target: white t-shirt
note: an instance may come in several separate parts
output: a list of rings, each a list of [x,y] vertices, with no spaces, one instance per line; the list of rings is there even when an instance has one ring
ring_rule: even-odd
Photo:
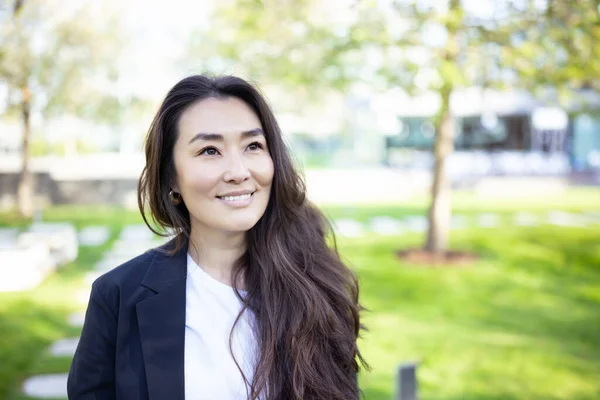
[[[232,357],[229,347],[229,337],[234,322],[242,307],[242,303],[236,296],[232,288],[214,279],[198,266],[188,253],[187,260],[186,306],[184,372],[185,386],[185,400],[244,400],[248,398],[243,379]],[[237,325],[232,338],[232,346],[233,352],[248,381],[252,380],[254,366],[256,361],[256,343],[251,326],[253,320],[251,310],[246,310]]]

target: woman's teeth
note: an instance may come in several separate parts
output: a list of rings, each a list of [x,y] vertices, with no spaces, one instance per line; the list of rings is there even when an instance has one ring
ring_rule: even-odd
[[[219,197],[222,199],[226,201],[232,201],[230,202],[238,201],[242,201],[250,198],[251,196],[251,194],[244,194],[246,195],[233,196],[229,196]]]

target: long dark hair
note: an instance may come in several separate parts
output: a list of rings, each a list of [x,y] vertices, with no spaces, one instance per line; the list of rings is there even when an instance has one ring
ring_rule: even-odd
[[[155,226],[177,233],[176,252],[189,242],[191,229],[189,213],[184,204],[173,206],[168,195],[175,175],[173,149],[178,136],[178,122],[183,112],[192,105],[206,98],[238,97],[252,108],[261,122],[274,165],[274,177],[269,201],[264,214],[253,228],[246,233],[247,250],[233,268],[232,277],[234,285],[242,275],[247,292],[243,298],[235,287],[235,291],[244,304],[236,322],[247,308],[255,314],[255,332],[258,343],[258,359],[250,386],[249,398],[253,400],[261,397],[270,400],[342,400],[358,398],[360,392],[356,378],[360,363],[367,366],[357,346],[357,339],[362,327],[359,320],[358,283],[355,274],[340,260],[330,226],[323,214],[307,200],[304,181],[295,169],[275,118],[268,104],[257,89],[244,80],[232,76],[212,77],[198,75],[185,78],[175,85],[166,96],[150,127],[145,147],[146,165],[139,180],[138,205],[147,225],[158,234],[164,233]],[[327,246],[328,237],[332,239],[333,247]],[[148,211],[153,223],[145,217]]]

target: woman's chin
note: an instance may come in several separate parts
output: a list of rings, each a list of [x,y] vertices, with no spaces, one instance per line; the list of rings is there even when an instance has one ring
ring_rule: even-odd
[[[224,230],[231,232],[239,233],[248,231],[254,227],[258,221],[253,218],[252,219],[232,221],[224,226]]]

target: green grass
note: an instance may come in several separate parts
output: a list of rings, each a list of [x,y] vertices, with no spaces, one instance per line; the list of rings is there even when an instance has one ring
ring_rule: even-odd
[[[109,226],[118,231],[123,226],[129,224],[139,224],[144,223],[138,211],[122,209],[107,205],[91,206],[80,206],[58,205],[45,209],[42,214],[42,219],[47,222],[60,222],[65,221],[73,223],[78,229],[91,225],[104,225]],[[23,220],[16,211],[0,213],[0,226],[9,226],[22,227],[28,225],[30,221]]]
[[[546,228],[470,230],[454,235],[453,247],[476,251],[484,257],[471,267],[451,268],[427,268],[403,264],[394,257],[394,251],[405,244],[395,239],[382,239],[343,241],[340,250],[360,274],[362,303],[370,310],[364,317],[369,329],[360,345],[374,371],[361,375],[361,383],[367,399],[390,399],[395,368],[401,361],[419,361],[418,375],[423,399],[600,399],[600,285],[600,229]]]
[[[369,331],[364,333],[360,346],[373,371],[361,373],[360,383],[367,400],[392,399],[394,378],[399,362],[417,361],[421,400],[501,400],[522,399],[591,400],[600,398],[600,236],[600,225],[583,228],[565,228],[548,225],[526,228],[509,226],[509,213],[524,211],[542,214],[550,210],[600,210],[600,190],[577,189],[547,200],[529,199],[515,203],[505,200],[482,200],[468,194],[457,193],[454,203],[455,212],[469,216],[479,212],[499,212],[504,222],[495,229],[473,228],[452,231],[452,248],[477,252],[481,259],[469,267],[439,268],[408,265],[394,257],[397,250],[420,245],[424,239],[420,233],[393,237],[369,235],[359,239],[338,238],[339,249],[345,261],[358,272],[361,285],[361,302],[370,310],[362,315]],[[38,289],[24,293],[0,295],[0,399],[29,400],[18,393],[22,380],[31,374],[66,372],[70,360],[50,357],[46,351],[51,341],[77,333],[65,321],[72,308],[72,292],[81,287],[83,274],[100,256],[103,248],[82,248],[78,260],[50,278]],[[78,227],[96,224],[110,224],[114,237],[124,224],[142,222],[136,213],[104,207],[55,207],[45,211],[44,218],[50,221],[70,220]],[[427,203],[421,199],[413,199],[402,204],[352,207],[326,207],[326,214],[333,218],[350,217],[364,221],[375,215],[401,216],[423,214]],[[14,214],[0,214],[0,225],[24,225]]]
[[[47,348],[53,341],[66,337],[78,336],[80,329],[72,327],[68,324],[68,314],[81,309],[74,299],[75,293],[83,287],[83,277],[99,259],[109,243],[101,247],[81,247],[78,260],[63,267],[55,274],[46,279],[39,287],[33,290],[15,293],[0,293],[0,399],[24,399],[19,393],[22,381],[30,375],[41,373],[56,373],[68,371],[70,361],[63,358],[54,359],[47,354]]]
[[[524,211],[535,214],[539,214],[554,210],[559,210],[569,212],[575,212],[585,210],[600,210],[600,189],[583,187],[581,188],[572,188],[559,195],[550,196],[542,194],[538,196],[530,196],[516,199],[508,197],[502,198],[482,197],[468,191],[455,191],[452,196],[453,213],[463,215],[467,217],[484,212],[492,212],[504,215],[512,214],[519,211]],[[326,214],[330,219],[343,218],[353,218],[360,221],[364,221],[375,216],[403,217],[409,215],[426,215],[429,204],[429,197],[416,196],[405,201],[400,204],[366,204],[335,206],[329,205],[323,208]]]

